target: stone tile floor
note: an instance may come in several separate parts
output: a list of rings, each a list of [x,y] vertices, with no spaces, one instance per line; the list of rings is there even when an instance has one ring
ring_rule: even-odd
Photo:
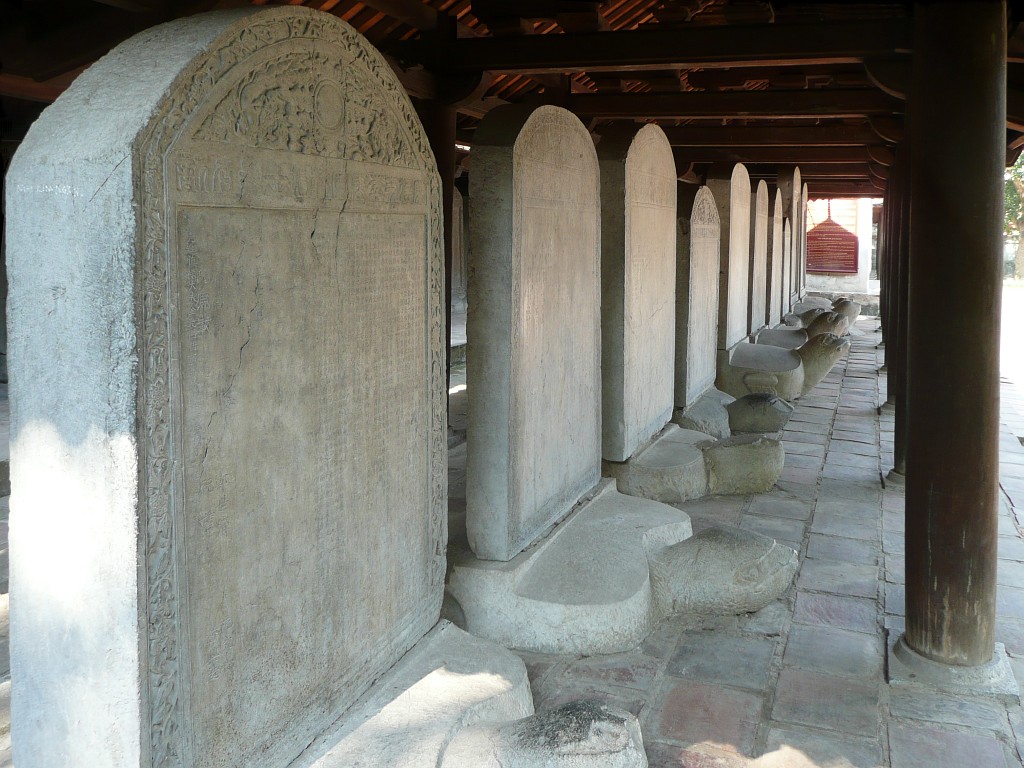
[[[889,408],[876,409],[885,398],[885,377],[876,373],[882,360],[876,319],[862,318],[849,356],[799,405],[783,436],[787,454],[785,474],[772,492],[748,497],[715,497],[685,505],[696,528],[722,522],[765,533],[799,548],[802,568],[788,595],[754,615],[727,618],[666,620],[640,648],[625,654],[579,658],[525,655],[538,709],[591,696],[626,708],[640,717],[651,768],[840,768],[850,766],[1007,768],[1024,764],[1024,714],[1019,706],[1008,707],[985,697],[954,697],[887,687],[884,678],[886,632],[901,630],[903,619],[903,497],[901,488],[881,486],[881,471],[891,465],[894,416]],[[1018,680],[1024,680],[1024,540],[1019,527],[1024,505],[1024,389],[1004,380],[1002,395],[1000,549],[997,639],[1006,645]],[[8,496],[0,499],[0,768],[12,766],[10,748],[7,565]],[[0,430],[8,424],[6,388],[0,386]],[[452,383],[465,382],[461,368]]]
[[[920,690],[892,689],[884,682],[887,632],[900,633],[903,623],[903,489],[882,483],[882,471],[891,467],[894,416],[890,407],[877,408],[886,397],[877,319],[860,319],[851,352],[811,394],[802,399],[782,436],[788,454],[782,478],[773,492],[747,497],[714,497],[681,506],[691,515],[695,529],[722,522],[765,533],[798,548],[802,567],[788,595],[756,614],[738,617],[667,619],[640,648],[626,654],[578,658],[525,654],[538,709],[582,697],[593,697],[621,706],[640,717],[651,768],[836,768],[852,766],[1007,768],[1024,764],[1024,713],[985,697],[953,697]],[[1024,420],[1024,389],[1014,390],[1008,381],[1003,388],[1004,428],[1001,435],[1003,491],[1000,519],[998,638],[1012,654],[1015,673],[1024,681],[1024,544],[1017,516],[1024,508]]]

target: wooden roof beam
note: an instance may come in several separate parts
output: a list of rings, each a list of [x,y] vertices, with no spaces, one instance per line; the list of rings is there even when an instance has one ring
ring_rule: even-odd
[[[867,123],[861,125],[765,126],[662,126],[672,146],[691,147],[815,147],[858,146],[879,143],[880,139]]]
[[[816,199],[850,197],[865,197],[880,198],[884,195],[885,184],[879,186],[871,182],[845,182],[839,181],[835,182],[826,180],[813,180],[808,183],[809,199]]]
[[[491,70],[528,73],[662,69],[666,67],[775,67],[801,65],[860,63],[867,58],[887,57],[910,51],[912,38],[910,23],[904,20],[787,25],[775,24],[665,29],[491,38],[458,39],[437,54],[437,60],[422,62],[443,71]],[[432,51],[410,47],[408,54],[429,57]]]
[[[824,163],[812,163],[799,163],[801,178],[808,181],[814,179],[835,179],[868,180],[872,175],[868,164]],[[778,174],[779,166],[774,164],[744,163],[751,178],[763,178],[773,183]]]
[[[576,114],[589,117],[647,119],[707,119],[752,118],[788,119],[829,117],[838,118],[863,118],[873,116],[889,116],[902,111],[902,103],[876,90],[868,89],[824,89],[811,91],[760,91],[600,94],[572,94],[565,99],[565,106]]]
[[[431,32],[437,29],[439,12],[419,0],[361,0],[364,5],[388,16],[395,20],[424,32]]]
[[[802,168],[805,163],[866,164],[873,160],[865,147],[752,147],[740,148],[729,146],[722,147],[677,147],[673,150],[677,158],[684,158],[689,161],[701,163],[766,163],[780,165],[798,165]]]

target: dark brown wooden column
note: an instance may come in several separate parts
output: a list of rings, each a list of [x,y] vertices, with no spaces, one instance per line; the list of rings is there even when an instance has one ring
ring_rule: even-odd
[[[889,380],[895,409],[893,481],[904,479],[907,470],[906,465],[908,441],[908,354],[907,339],[908,330],[911,235],[911,192],[910,188],[911,156],[909,142],[904,142],[898,149],[893,175],[897,182],[894,210],[895,214],[893,233],[894,278],[892,296],[893,333],[890,344],[892,351],[892,361],[889,371]]]
[[[450,384],[451,352],[450,343],[452,303],[452,269],[453,259],[452,248],[453,202],[456,156],[456,106],[432,100],[414,100],[414,105],[433,151],[441,181],[443,200],[444,250],[445,258],[445,297],[446,391]]]
[[[889,230],[891,213],[893,181],[890,180],[884,193],[878,232],[877,250],[878,254],[879,300],[879,310],[881,337],[881,345],[886,346],[885,353],[885,367],[887,368],[889,353],[886,345],[891,323],[889,315],[890,309],[889,291],[891,282],[890,271],[891,258],[889,252],[891,247]]]
[[[1004,2],[961,2],[916,3],[910,134],[913,150],[910,184],[912,204],[908,334],[908,374],[909,440],[907,456],[906,644],[921,656],[949,665],[980,665],[992,659],[994,641],[997,525],[999,350],[1005,113],[1006,6]]]

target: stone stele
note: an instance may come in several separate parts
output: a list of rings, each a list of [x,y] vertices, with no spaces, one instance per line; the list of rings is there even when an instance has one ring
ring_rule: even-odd
[[[600,312],[598,159],[590,135],[576,116],[555,106],[509,106],[490,111],[477,131],[471,183],[471,280],[468,425],[465,522],[469,552],[456,535],[449,549],[449,593],[457,600],[469,631],[513,648],[552,653],[620,652],[639,644],[659,618],[652,610],[647,550],[654,543],[676,543],[692,533],[688,515],[672,507],[620,494],[612,481],[599,479],[601,457]]]
[[[781,190],[776,189],[770,212],[770,236],[769,241],[767,274],[768,282],[768,294],[766,308],[766,323],[769,328],[773,328],[781,322],[782,314],[782,271],[784,256],[784,214]]]
[[[755,332],[766,325],[766,303],[768,287],[769,211],[769,200],[767,184],[764,180],[760,180],[752,197],[750,260],[750,283],[748,297],[748,334]]]
[[[598,148],[601,183],[601,267],[602,411],[603,459],[624,462],[669,421],[673,406],[675,337],[676,229],[676,180],[670,144],[661,129],[653,124],[634,130],[604,134]]]
[[[675,380],[675,403],[678,408],[690,407],[714,384],[716,369],[717,330],[719,289],[718,277],[720,260],[720,219],[714,196],[708,187],[702,187],[697,191],[689,215],[681,218],[682,229],[677,240],[678,255],[676,292],[677,298],[676,321],[677,334]]]
[[[426,136],[390,66],[350,26],[328,14],[286,8],[257,13],[221,12],[156,26],[129,40],[84,73],[35,123],[13,162],[7,181],[11,304],[13,526],[11,568],[14,761],[21,767],[71,765],[227,767],[286,765],[416,643],[438,620],[445,568],[444,278],[439,182]],[[595,205],[596,190],[580,192]]]
[[[793,304],[797,300],[796,289],[797,252],[800,246],[800,231],[804,224],[801,214],[801,200],[802,182],[799,168],[794,167],[778,174],[777,179],[777,189],[782,192],[784,209],[787,213],[788,222],[790,226],[790,242],[784,245],[785,257],[783,272],[783,314],[789,312]]]
[[[466,207],[463,195],[456,187],[453,191],[452,232],[452,309],[453,313],[466,313],[468,304],[468,265],[467,254],[468,240],[466,230]]]
[[[792,301],[787,287],[790,277],[792,245],[792,227],[790,218],[785,218],[783,226],[782,274],[780,290],[782,295],[780,311],[783,317],[792,310]]]
[[[598,482],[601,457],[600,204],[598,159],[588,131],[572,113],[553,107],[509,107],[480,126],[475,138],[470,195],[470,286],[468,372],[469,405],[466,525],[470,544],[479,559],[508,561],[556,523]]]
[[[809,189],[807,184],[803,182],[800,200],[800,226],[798,230],[799,236],[799,244],[797,268],[797,293],[800,299],[804,298],[807,292],[806,287],[807,226],[807,212],[809,197]]]
[[[748,310],[751,207],[751,193],[749,175],[744,165],[737,163],[728,177],[708,179],[708,185],[718,206],[721,236],[721,252],[718,333],[718,350],[726,351],[745,339],[748,333]]]

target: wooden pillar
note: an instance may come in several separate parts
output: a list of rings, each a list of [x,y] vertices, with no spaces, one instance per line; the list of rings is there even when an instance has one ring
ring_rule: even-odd
[[[893,236],[894,280],[892,297],[893,330],[891,343],[892,351],[892,363],[888,373],[895,410],[894,435],[894,463],[893,470],[899,478],[905,477],[908,440],[908,353],[907,338],[908,328],[911,237],[911,220],[910,177],[911,159],[910,146],[905,142],[898,148],[894,172],[898,182],[895,200],[895,216]]]
[[[910,179],[912,204],[908,334],[908,372],[909,440],[907,456],[906,551],[906,645],[923,657],[952,666],[982,665],[993,657],[996,575],[999,377],[998,373],[1005,134],[1005,66],[1007,31],[1005,2],[959,2],[916,3],[910,134],[913,150]]]
[[[452,263],[453,203],[456,157],[455,140],[457,109],[452,105],[433,100],[414,100],[414,105],[425,131],[434,155],[440,177],[443,200],[444,252],[445,260],[445,305],[446,389],[450,386],[451,352],[450,344],[452,305]]]
[[[888,229],[891,212],[893,183],[891,178],[884,193],[878,230],[877,241],[879,289],[879,313],[881,337],[881,344],[885,347],[890,324],[889,315],[889,287],[890,283],[889,268],[891,261],[889,254],[890,240]],[[888,351],[886,350],[886,363],[888,359]]]

